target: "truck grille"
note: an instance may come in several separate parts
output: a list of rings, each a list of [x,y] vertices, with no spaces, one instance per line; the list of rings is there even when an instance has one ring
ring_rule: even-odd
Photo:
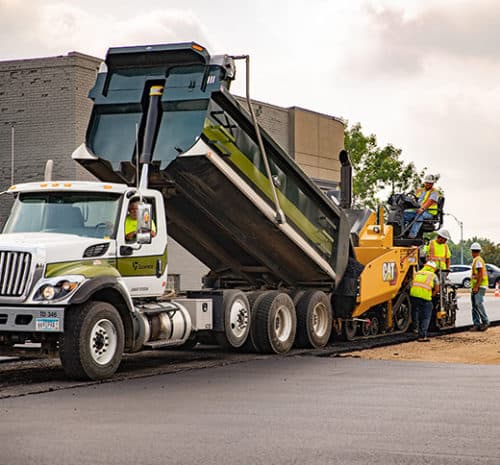
[[[23,295],[28,281],[31,262],[31,254],[26,252],[0,251],[0,296],[19,297]]]

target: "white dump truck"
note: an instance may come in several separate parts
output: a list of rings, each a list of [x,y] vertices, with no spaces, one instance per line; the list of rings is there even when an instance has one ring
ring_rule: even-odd
[[[294,345],[322,348],[328,341],[332,328],[331,294],[347,265],[350,244],[348,222],[340,207],[326,197],[264,131],[260,131],[253,117],[227,91],[235,73],[234,60],[227,56],[212,57],[196,43],[110,48],[90,95],[94,103],[85,141],[72,157],[103,182],[47,181],[14,185],[6,192],[16,198],[0,239],[0,354],[21,354],[28,342],[44,354],[59,354],[64,370],[73,378],[104,379],[117,370],[124,352],[193,345],[202,338],[236,349],[283,353]],[[171,299],[166,298],[169,235],[210,267],[202,288]],[[127,219],[132,200],[139,211],[138,219]]]

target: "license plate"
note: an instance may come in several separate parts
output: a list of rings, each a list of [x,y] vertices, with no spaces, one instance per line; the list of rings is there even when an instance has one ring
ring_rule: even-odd
[[[60,331],[60,322],[59,318],[36,318],[36,330],[39,331]]]

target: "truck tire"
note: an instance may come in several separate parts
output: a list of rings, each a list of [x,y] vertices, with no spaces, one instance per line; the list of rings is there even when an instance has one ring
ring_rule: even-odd
[[[332,314],[330,302],[328,297],[323,291],[307,291],[301,297],[296,307],[297,321],[297,330],[295,346],[301,348],[321,348],[327,345],[332,329]]]
[[[296,314],[294,304],[289,294],[273,291],[268,293],[259,301],[255,307],[254,332],[254,342],[258,351],[262,353],[275,353],[279,354],[288,352],[294,343],[296,331]]]
[[[270,292],[273,291],[252,291],[246,293],[249,302],[250,308],[251,319],[250,328],[250,332],[248,338],[239,350],[245,353],[254,353],[258,351],[258,350],[254,341],[254,333],[255,321],[256,307],[262,298]]]
[[[297,307],[297,306],[299,302],[307,291],[303,289],[298,289],[300,290],[295,290],[295,291],[289,294],[292,299],[295,306]]]
[[[68,310],[65,320],[65,330],[60,342],[59,354],[64,370],[69,377],[84,380],[99,380],[108,378],[115,373],[121,361],[124,348],[124,327],[118,311],[109,302],[91,301],[79,306],[74,307]]]
[[[229,290],[224,292],[223,303],[224,333],[217,333],[217,342],[225,348],[238,349],[242,347],[248,338],[250,333],[251,321],[250,305],[247,297],[244,292],[237,290]]]

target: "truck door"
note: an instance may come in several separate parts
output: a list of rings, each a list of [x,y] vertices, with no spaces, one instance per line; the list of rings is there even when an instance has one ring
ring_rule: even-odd
[[[134,197],[124,200],[121,222],[117,237],[118,249],[118,256],[117,267],[127,286],[132,297],[138,297],[157,296],[162,294],[166,286],[167,266],[167,236],[162,196],[153,194],[142,199],[152,205],[152,233],[151,244],[138,244],[131,230],[134,224],[134,216],[136,212],[138,198]]]

